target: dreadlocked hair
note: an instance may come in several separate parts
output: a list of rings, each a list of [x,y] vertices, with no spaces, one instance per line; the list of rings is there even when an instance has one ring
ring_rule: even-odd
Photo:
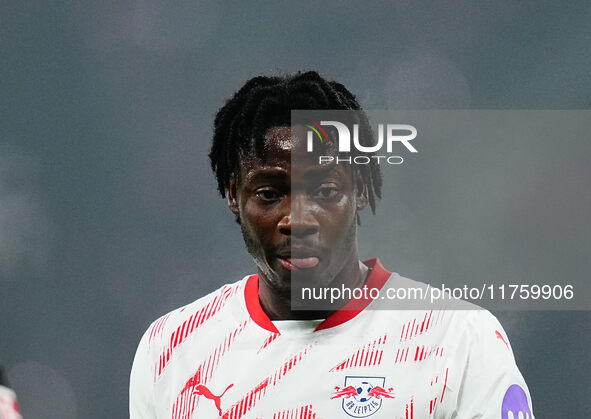
[[[216,177],[220,194],[224,197],[231,178],[237,171],[242,157],[251,154],[258,156],[264,155],[264,136],[268,129],[275,126],[291,126],[291,110],[358,110],[360,144],[366,146],[373,145],[373,133],[366,116],[354,95],[343,85],[334,81],[327,81],[314,71],[308,71],[285,76],[273,77],[258,76],[248,80],[240,90],[220,108],[215,117],[213,141],[209,156],[212,168]],[[370,163],[357,166],[363,181],[367,185],[370,208],[375,214],[376,198],[381,198],[382,178],[380,168],[375,159],[370,159]]]

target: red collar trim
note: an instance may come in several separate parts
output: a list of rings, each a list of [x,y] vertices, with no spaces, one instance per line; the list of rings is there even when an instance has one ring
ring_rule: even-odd
[[[258,273],[248,278],[245,288],[245,301],[248,312],[253,321],[263,328],[271,332],[278,333],[280,332],[278,330],[263,310],[260,304],[258,293]]]
[[[263,310],[260,304],[258,293],[258,274],[248,277],[245,289],[245,301],[248,312],[253,321],[263,328],[274,333],[279,333],[278,330]],[[370,298],[359,300],[352,300],[347,303],[339,310],[331,315],[316,327],[315,331],[334,327],[350,320],[356,316],[368,306],[373,299]],[[373,258],[363,262],[371,271],[366,283],[367,288],[380,290],[392,273],[385,269],[377,258]],[[369,292],[366,294],[373,294]]]

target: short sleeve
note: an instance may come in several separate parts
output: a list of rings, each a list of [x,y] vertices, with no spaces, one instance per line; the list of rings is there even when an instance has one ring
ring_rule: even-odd
[[[129,400],[130,419],[156,419],[153,392],[153,376],[150,372],[150,361],[148,339],[148,332],[146,332],[139,343],[134,359],[130,377]]]
[[[462,418],[507,419],[534,419],[530,394],[526,384],[517,366],[506,334],[499,322],[492,314],[484,310],[472,311],[469,317],[471,331],[470,348],[461,384],[458,392],[457,417]]]

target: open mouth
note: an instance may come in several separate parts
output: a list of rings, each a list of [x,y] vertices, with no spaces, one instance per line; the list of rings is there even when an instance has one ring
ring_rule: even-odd
[[[283,267],[288,270],[292,271],[296,271],[300,270],[313,268],[318,265],[319,261],[318,257],[311,256],[307,257],[284,257],[280,256],[279,259]]]

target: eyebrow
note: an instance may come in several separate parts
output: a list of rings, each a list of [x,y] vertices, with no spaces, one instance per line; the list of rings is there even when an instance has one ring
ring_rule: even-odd
[[[245,180],[252,182],[255,182],[261,180],[284,180],[287,178],[287,174],[284,169],[274,168],[260,168],[262,169],[257,169],[253,172],[248,173],[245,177]]]
[[[324,177],[328,176],[332,174],[340,175],[341,174],[338,169],[337,165],[333,163],[329,163],[319,167],[315,167],[308,170],[304,175],[305,177],[310,178],[317,178]]]
[[[251,172],[246,174],[244,179],[249,182],[266,181],[286,181],[288,178],[287,172],[282,168],[268,167],[270,168],[258,168]],[[328,163],[324,165],[308,169],[304,174],[304,178],[309,179],[316,179],[326,177],[332,174],[339,175],[346,175],[346,173],[341,173],[336,163]]]

